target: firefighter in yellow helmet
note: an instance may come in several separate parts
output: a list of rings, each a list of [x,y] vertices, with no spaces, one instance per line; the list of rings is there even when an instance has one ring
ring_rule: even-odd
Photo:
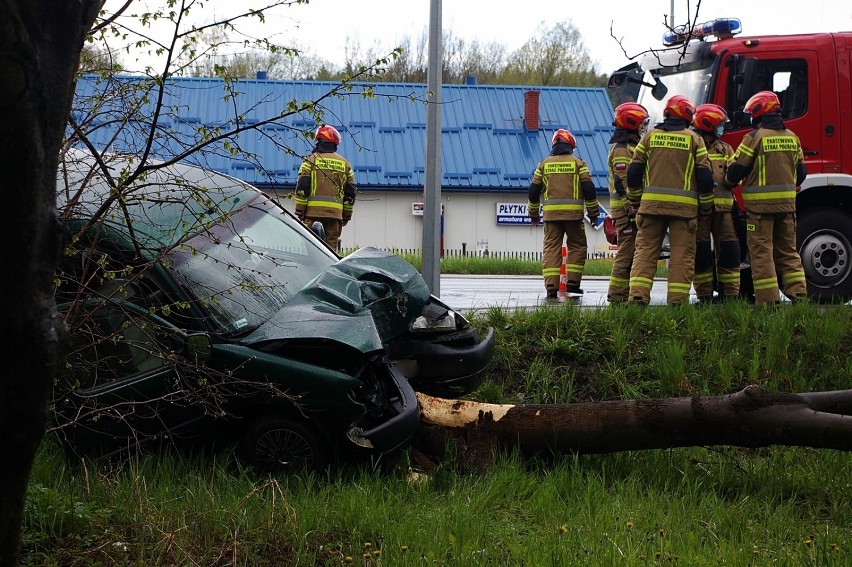
[[[316,145],[314,151],[304,159],[299,169],[295,193],[295,215],[310,227],[317,221],[323,226],[325,242],[336,252],[342,228],[352,217],[357,190],[353,170],[349,162],[336,151],[341,141],[341,134],[331,125],[322,125],[315,132]]]
[[[528,195],[528,212],[533,226],[538,226],[541,215],[544,222],[542,270],[547,297],[552,299],[557,297],[562,259],[561,251],[564,237],[567,250],[566,263],[566,287],[569,294],[582,294],[580,284],[587,253],[587,242],[583,220],[584,208],[593,223],[599,215],[599,208],[594,185],[587,164],[573,153],[576,146],[575,137],[567,130],[559,128],[551,139],[551,154],[539,163],[533,175]]]
[[[607,160],[609,177],[610,213],[616,229],[616,241],[618,248],[612,267],[607,298],[610,303],[626,303],[628,298],[630,272],[634,256],[636,231],[635,218],[630,211],[630,204],[627,198],[627,187],[626,180],[627,168],[632,159],[634,150],[640,139],[649,114],[643,106],[634,102],[626,102],[615,108],[613,122],[614,132],[610,139],[610,147]]]
[[[691,126],[702,136],[706,145],[713,172],[714,185],[713,206],[709,214],[699,215],[696,243],[696,257],[693,284],[699,303],[709,303],[714,301],[714,276],[716,281],[720,300],[738,297],[740,284],[740,246],[733,220],[734,196],[724,185],[724,178],[729,160],[734,152],[733,148],[721,139],[728,117],[724,109],[714,104],[701,104],[696,109]]]
[[[630,279],[629,302],[648,304],[659,257],[667,230],[671,251],[668,272],[667,304],[687,303],[694,273],[698,207],[705,211],[712,207],[713,191],[712,171],[705,144],[700,135],[689,128],[695,111],[694,105],[687,97],[676,95],[667,100],[664,110],[664,120],[644,135],[637,146],[627,172],[628,198],[636,215],[637,228],[636,245]]]
[[[760,91],[746,101],[745,110],[751,117],[754,129],[743,138],[730,163],[725,178],[725,186],[732,188],[742,181],[742,196],[748,217],[747,224],[747,239],[756,305],[780,302],[779,277],[781,282],[780,291],[793,300],[803,300],[807,298],[806,278],[796,246],[796,191],[807,176],[800,141],[796,134],[786,128],[780,114],[781,106],[777,95],[771,91]]]

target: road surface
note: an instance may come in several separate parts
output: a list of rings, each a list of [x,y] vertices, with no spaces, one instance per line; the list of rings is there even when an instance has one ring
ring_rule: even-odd
[[[497,276],[475,275],[454,275],[442,274],[440,282],[440,297],[446,304],[459,311],[476,311],[496,307],[515,309],[536,307],[554,303],[546,299],[542,276]],[[582,280],[583,296],[575,302],[583,307],[601,307],[607,305],[606,296],[609,283],[609,277],[586,276]],[[652,289],[650,305],[664,305],[666,301],[666,280],[656,279]],[[694,292],[690,299],[694,300]]]

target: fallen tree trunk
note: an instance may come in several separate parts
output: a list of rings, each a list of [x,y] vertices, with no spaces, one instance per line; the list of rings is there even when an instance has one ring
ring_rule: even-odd
[[[504,405],[435,398],[419,394],[422,426],[414,447],[433,458],[443,459],[448,451],[479,468],[492,460],[496,449],[515,447],[526,453],[598,453],[693,446],[727,445],[753,448],[774,445],[797,446],[852,451],[852,390],[795,394],[772,392],[757,386],[748,386],[740,392],[719,396],[601,402],[597,403]]]

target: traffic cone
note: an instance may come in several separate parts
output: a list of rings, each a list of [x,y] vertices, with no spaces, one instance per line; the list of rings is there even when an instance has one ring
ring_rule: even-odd
[[[567,247],[563,245],[561,249],[562,258],[562,262],[560,268],[560,274],[558,292],[558,297],[565,297],[567,294],[567,278],[566,265]]]

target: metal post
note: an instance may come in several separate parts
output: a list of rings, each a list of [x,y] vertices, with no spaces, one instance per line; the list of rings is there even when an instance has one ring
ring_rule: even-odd
[[[422,270],[424,279],[433,295],[440,297],[440,257],[438,251],[440,236],[441,198],[441,123],[440,112],[442,80],[441,76],[442,36],[441,0],[431,0],[430,13],[427,82],[426,131],[425,177],[423,231],[423,249]]]

